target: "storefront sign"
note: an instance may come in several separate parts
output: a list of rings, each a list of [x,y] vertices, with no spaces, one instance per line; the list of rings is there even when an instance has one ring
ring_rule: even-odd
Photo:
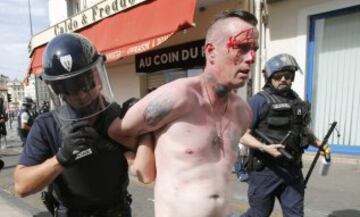
[[[33,37],[30,44],[30,51],[39,46],[48,42],[52,38],[59,34],[64,33],[73,32],[95,23],[107,17],[111,16],[120,12],[128,9],[149,0],[105,0],[83,11],[82,12],[54,25],[42,32],[34,36]]]
[[[159,71],[167,69],[178,68],[183,68],[188,69],[196,67],[200,67],[204,66],[205,62],[205,56],[203,47],[206,40],[199,40],[192,42],[157,50],[139,54],[135,56],[136,68],[136,72],[141,73],[147,73]]]

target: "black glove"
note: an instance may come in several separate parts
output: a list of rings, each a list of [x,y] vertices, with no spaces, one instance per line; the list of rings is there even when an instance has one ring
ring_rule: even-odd
[[[65,126],[61,129],[63,137],[63,142],[62,142],[60,150],[57,152],[56,157],[60,164],[65,167],[73,165],[77,161],[85,157],[92,155],[96,152],[96,144],[99,136],[93,128],[89,126],[87,121],[81,121],[77,122],[73,122]]]
[[[121,114],[121,106],[116,103],[112,103],[105,111],[101,113],[102,117],[101,115],[102,124],[101,126],[102,132],[100,132],[104,135],[108,135],[108,129],[112,123],[116,118],[120,118]]]

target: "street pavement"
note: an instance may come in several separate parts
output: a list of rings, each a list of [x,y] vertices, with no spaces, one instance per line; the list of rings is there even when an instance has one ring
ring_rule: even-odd
[[[320,162],[316,166],[310,179],[306,190],[305,205],[305,217],[360,217],[360,156],[345,156],[333,154],[332,159],[332,164],[328,176],[321,176],[318,174]],[[50,216],[40,199],[40,193],[35,194],[24,198],[20,198],[15,195],[13,187],[13,173],[22,150],[21,143],[16,132],[16,125],[11,129],[8,128],[7,147],[4,146],[4,139],[1,139],[0,157],[5,162],[5,166],[0,173],[0,217],[27,217],[31,216],[38,217],[46,217]],[[153,185],[144,185],[132,180],[128,189],[133,196],[133,202],[132,207],[133,213],[133,217],[154,217],[153,207],[154,203],[152,191]],[[248,207],[247,198],[247,184],[237,181],[234,174],[232,181],[234,185],[233,198],[231,206],[236,214],[244,213]],[[315,153],[306,153],[304,156],[304,175],[306,175]],[[282,217],[281,210],[277,202],[274,211],[271,217]]]

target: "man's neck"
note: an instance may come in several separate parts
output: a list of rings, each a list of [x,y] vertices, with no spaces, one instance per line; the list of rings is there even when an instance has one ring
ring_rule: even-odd
[[[229,95],[229,88],[219,83],[215,77],[209,74],[204,74],[201,79],[205,90],[208,93],[206,93],[214,105],[214,106],[219,103],[222,104],[222,103],[226,103]]]

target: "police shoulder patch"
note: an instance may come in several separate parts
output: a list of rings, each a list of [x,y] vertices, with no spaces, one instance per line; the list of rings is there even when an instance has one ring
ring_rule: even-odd
[[[288,103],[275,103],[277,104],[272,104],[272,108],[275,109],[290,109],[291,107],[292,106]]]

